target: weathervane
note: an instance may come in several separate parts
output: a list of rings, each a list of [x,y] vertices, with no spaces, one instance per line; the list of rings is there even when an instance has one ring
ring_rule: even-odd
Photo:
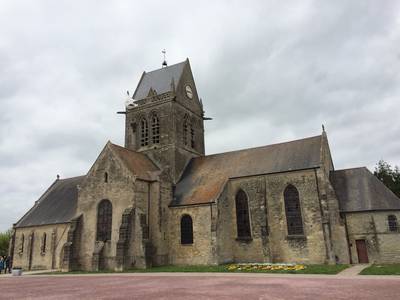
[[[163,67],[167,67],[166,54],[166,50],[164,48],[162,51],[164,60],[163,58],[162,68]]]

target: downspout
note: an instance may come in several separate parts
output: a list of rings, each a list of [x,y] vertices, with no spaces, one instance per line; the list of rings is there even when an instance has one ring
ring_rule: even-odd
[[[148,240],[150,240],[150,235],[151,237],[150,230],[150,182],[148,182],[148,189],[147,210],[147,224],[148,236]]]

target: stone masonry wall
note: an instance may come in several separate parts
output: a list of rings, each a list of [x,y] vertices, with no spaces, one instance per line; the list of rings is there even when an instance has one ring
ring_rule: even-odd
[[[352,263],[358,263],[358,258],[356,246],[356,240],[365,240],[368,254],[369,262],[374,263],[398,263],[400,260],[400,234],[399,230],[396,232],[389,231],[387,216],[394,215],[400,220],[400,211],[382,211],[380,212],[371,212],[345,213],[347,225],[352,259]]]
[[[202,206],[171,207],[169,213],[169,246],[170,264],[177,265],[204,265],[217,264],[216,258],[213,254],[212,236],[211,232],[212,222],[212,205],[204,205]],[[189,245],[182,245],[181,241],[180,222],[183,215],[189,214],[192,218],[193,224],[193,244]]]
[[[135,210],[135,218],[143,221],[147,224],[147,209],[149,201],[149,183],[136,179],[120,162],[109,150],[105,149],[89,172],[85,181],[80,188],[79,192],[78,201],[77,215],[83,213],[81,243],[79,258],[81,266],[84,270],[92,270],[92,260],[95,247],[103,247],[102,252],[103,266],[108,269],[114,269],[116,266],[116,248],[119,237],[119,229],[121,225],[123,212],[128,208],[132,206]],[[97,224],[97,209],[99,202],[104,199],[108,199],[112,204],[112,227],[111,240],[106,242],[104,246],[96,244]],[[143,253],[137,253],[131,255],[138,255],[137,259],[133,258],[132,261],[141,265],[145,265],[141,260],[145,259]],[[105,182],[104,172],[108,172],[108,182]],[[132,234],[134,237],[143,236],[136,232]],[[135,226],[136,230],[142,230],[141,226]]]
[[[16,230],[13,264],[14,267],[21,267],[25,270],[30,270],[53,269],[60,269],[63,255],[62,250],[67,238],[69,223],[59,224],[30,227],[18,228]],[[46,234],[46,243],[45,248],[43,247],[44,239],[43,241],[44,233]],[[22,247],[22,235],[24,235],[24,244]]]
[[[322,227],[321,213],[314,170],[306,170],[284,173],[233,179],[229,182],[226,194],[218,200],[218,222],[219,226],[218,233],[218,253],[222,261],[290,262],[297,263],[327,263],[326,249]],[[302,214],[305,235],[301,237],[288,237],[283,193],[288,184],[292,184],[298,189]],[[243,189],[247,195],[249,200],[250,217],[252,236],[252,241],[241,241],[237,240],[235,204],[235,195],[239,189]]]

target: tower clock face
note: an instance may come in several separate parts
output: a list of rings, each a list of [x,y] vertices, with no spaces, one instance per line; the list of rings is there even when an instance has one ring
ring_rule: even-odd
[[[187,97],[190,99],[194,98],[193,97],[193,93],[191,87],[188,85],[186,85],[185,89]]]

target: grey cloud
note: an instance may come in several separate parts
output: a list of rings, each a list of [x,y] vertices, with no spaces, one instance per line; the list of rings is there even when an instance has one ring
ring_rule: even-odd
[[[247,4],[242,1],[205,1],[183,4],[179,1],[135,3],[128,1],[86,1],[78,4],[67,1],[47,2],[5,1],[0,10],[0,187],[4,209],[0,213],[0,231],[10,227],[38,198],[59,173],[64,177],[85,174],[108,139],[123,145],[124,119],[115,113],[123,108],[125,90],[134,90],[143,70],[151,70],[160,67],[162,49],[166,47],[168,63],[175,63],[190,58],[199,93],[203,100],[207,116],[215,117],[206,123],[206,152],[213,153],[262,145],[320,134],[322,122],[326,125],[336,168],[366,165],[371,168],[381,157],[400,166],[398,133],[400,128],[398,101],[400,94],[400,51],[399,5],[397,1],[292,1],[255,1]]]

